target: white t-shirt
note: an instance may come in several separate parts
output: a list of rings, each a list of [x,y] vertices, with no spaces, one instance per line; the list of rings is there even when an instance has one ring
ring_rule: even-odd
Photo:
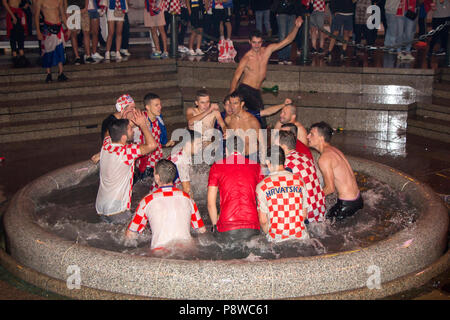
[[[151,249],[159,248],[173,241],[191,241],[190,226],[194,228],[202,228],[204,224],[197,207],[194,201],[190,198],[188,194],[172,186],[165,186],[148,195],[142,199],[128,228],[131,232],[143,232],[148,220],[152,234]]]
[[[130,209],[131,205],[131,199],[134,168],[134,163],[135,159],[141,156],[140,145],[136,144],[130,144],[124,145],[111,142],[111,138],[106,136],[100,153],[100,184],[96,200],[96,210],[99,215],[109,215],[119,213]]]

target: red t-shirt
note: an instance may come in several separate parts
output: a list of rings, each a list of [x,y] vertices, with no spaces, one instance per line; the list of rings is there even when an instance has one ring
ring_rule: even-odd
[[[237,153],[234,153],[228,157],[213,164],[210,170],[209,177],[208,186],[216,186],[219,188],[220,200],[220,212],[219,219],[217,223],[217,231],[222,232],[238,229],[259,229],[260,227],[256,204],[256,196],[255,192],[256,186],[264,177],[261,172],[260,164],[248,159]]]
[[[310,160],[313,160],[313,157],[311,152],[309,148],[299,140],[297,138],[296,146],[296,150],[298,153],[306,155]]]

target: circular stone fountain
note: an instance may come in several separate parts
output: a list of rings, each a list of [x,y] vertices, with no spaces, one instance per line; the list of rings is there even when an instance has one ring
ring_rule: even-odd
[[[378,298],[390,295],[421,285],[449,267],[449,253],[444,253],[447,245],[448,217],[447,209],[439,198],[430,188],[404,173],[374,162],[348,156],[354,170],[375,177],[406,197],[418,214],[411,225],[382,240],[365,247],[349,251],[305,257],[253,260],[246,259],[216,260],[179,260],[140,256],[100,249],[64,239],[44,229],[37,222],[38,202],[53,191],[73,186],[90,176],[98,174],[98,167],[87,161],[54,171],[32,182],[15,195],[4,217],[4,224],[8,254],[0,250],[0,261],[9,271],[27,281],[51,291],[75,298],[153,298],[186,299],[226,299],[341,298]],[[76,266],[81,280],[81,288],[72,290],[67,285],[75,269],[70,266]],[[373,288],[373,276],[380,275],[381,285]],[[196,184],[206,186],[206,181],[197,181]]]

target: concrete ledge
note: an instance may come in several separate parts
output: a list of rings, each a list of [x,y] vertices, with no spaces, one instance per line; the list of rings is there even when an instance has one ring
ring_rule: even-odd
[[[368,247],[348,252],[310,257],[290,258],[270,261],[266,260],[253,262],[240,260],[220,261],[184,261],[133,256],[89,247],[62,239],[40,228],[34,221],[35,203],[44,195],[54,190],[76,184],[89,175],[96,174],[98,169],[89,162],[82,162],[50,173],[32,182],[15,195],[4,217],[4,223],[9,253],[18,263],[50,277],[66,282],[68,265],[78,265],[81,271],[82,284],[90,288],[122,294],[149,297],[176,299],[262,299],[311,298],[322,295],[340,296],[343,291],[350,298],[355,291],[353,298],[374,298],[373,290],[365,290],[368,266],[377,265],[382,271],[381,277],[383,290],[377,297],[394,294],[401,277],[412,275],[431,274],[429,268],[441,258],[447,245],[448,214],[442,200],[427,187],[410,176],[386,166],[370,161],[349,157],[354,170],[375,176],[397,190],[401,190],[413,205],[419,209],[420,215],[412,227],[402,230],[391,237]],[[417,285],[418,278],[413,276],[410,283],[404,283],[402,291]],[[447,257],[442,268],[449,263]],[[388,284],[397,279],[393,286]]]

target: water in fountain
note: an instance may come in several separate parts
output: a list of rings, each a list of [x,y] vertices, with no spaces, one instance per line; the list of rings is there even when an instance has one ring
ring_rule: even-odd
[[[362,248],[384,239],[412,224],[417,216],[417,209],[412,209],[407,198],[401,193],[394,190],[388,185],[372,177],[357,172],[357,179],[365,205],[363,210],[341,222],[332,223],[328,221],[321,223],[310,223],[307,227],[311,239],[298,241],[287,241],[276,244],[267,241],[264,235],[257,236],[248,241],[237,243],[225,243],[217,241],[211,233],[199,234],[193,232],[193,243],[182,247],[172,247],[170,252],[154,253],[150,251],[151,233],[148,227],[135,241],[124,241],[124,233],[126,226],[109,224],[101,221],[95,210],[95,200],[98,188],[98,175],[89,177],[76,186],[56,191],[41,199],[36,212],[36,220],[41,227],[63,238],[85,245],[112,251],[144,256],[154,256],[175,259],[200,260],[217,260],[244,259],[248,260],[271,259],[328,254]],[[211,225],[208,215],[206,203],[206,187],[204,181],[207,181],[208,172],[203,165],[195,168],[192,184],[195,199],[208,230]],[[151,179],[136,184],[133,189],[132,210],[134,210],[142,197],[147,194]],[[327,208],[331,207],[337,198],[327,197]]]

